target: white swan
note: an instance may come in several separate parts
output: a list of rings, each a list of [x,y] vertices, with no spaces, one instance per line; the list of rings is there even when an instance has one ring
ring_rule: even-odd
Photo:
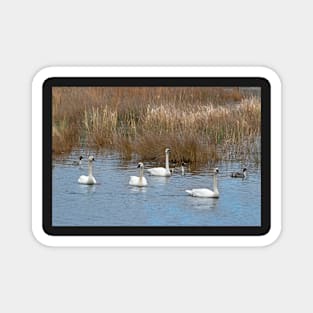
[[[146,179],[143,175],[144,171],[144,164],[141,162],[139,162],[137,168],[139,168],[139,177],[135,176],[130,176],[129,185],[143,187],[148,185],[148,183]]]
[[[181,167],[181,175],[185,175],[185,164],[186,163],[182,162]]]
[[[168,148],[165,149],[166,160],[165,164],[165,168],[161,167],[152,168],[147,170],[151,175],[156,176],[171,176],[171,172],[169,168],[169,153],[172,151]]]
[[[215,168],[214,172],[213,181],[213,191],[209,189],[205,188],[199,189],[185,190],[188,194],[194,197],[199,197],[214,198],[218,198],[219,196],[219,192],[217,186],[217,175],[219,172],[218,168]]]
[[[243,168],[242,172],[232,172],[231,175],[232,178],[246,178],[246,173],[247,169],[245,168]]]
[[[84,184],[91,185],[96,184],[96,181],[92,174],[92,162],[95,160],[93,156],[89,156],[88,161],[88,176],[83,175],[79,177],[78,181],[80,184]]]
[[[82,162],[83,156],[80,156],[79,159],[79,161],[75,160],[72,162],[72,165],[79,166],[77,165],[81,166],[82,164]]]

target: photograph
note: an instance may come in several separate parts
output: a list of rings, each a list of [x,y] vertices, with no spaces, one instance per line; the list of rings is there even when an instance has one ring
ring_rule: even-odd
[[[52,171],[52,226],[101,227],[132,226],[136,227],[181,226],[233,227],[261,227],[261,87],[222,86],[53,86],[51,91],[52,113],[51,145]]]

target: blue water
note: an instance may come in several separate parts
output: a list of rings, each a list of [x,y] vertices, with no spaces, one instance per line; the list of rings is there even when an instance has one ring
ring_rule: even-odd
[[[134,175],[138,176],[137,163],[133,161],[127,162],[120,160],[117,155],[95,155],[96,160],[93,164],[93,172],[97,181],[97,185],[80,185],[77,181],[80,175],[87,175],[87,164],[86,157],[82,167],[70,165],[74,159],[78,158],[79,154],[74,154],[67,159],[55,162],[53,167],[52,206],[52,218],[53,226],[261,226],[261,184],[260,167],[248,164],[248,172],[246,180],[229,178],[231,172],[241,170],[241,164],[232,162],[219,164],[218,187],[221,197],[217,199],[192,197],[185,193],[185,189],[200,188],[212,188],[212,175],[206,166],[193,173],[187,170],[183,177],[178,167],[172,177],[160,177],[150,176],[145,172],[149,185],[145,187],[128,186],[129,176]],[[145,163],[145,168],[153,167],[153,164]]]

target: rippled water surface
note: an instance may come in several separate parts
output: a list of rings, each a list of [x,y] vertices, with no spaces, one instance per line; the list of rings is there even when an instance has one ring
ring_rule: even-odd
[[[202,168],[196,172],[187,171],[182,177],[179,167],[171,178],[150,176],[145,172],[149,185],[145,187],[133,187],[128,185],[129,176],[134,175],[138,176],[137,162],[125,162],[120,160],[117,155],[95,155],[94,170],[94,175],[97,181],[97,185],[80,185],[77,181],[80,175],[87,175],[87,160],[81,167],[70,165],[77,154],[61,161],[54,162],[53,173],[53,187],[52,218],[54,226],[208,226],[260,226],[261,216],[261,173],[259,167],[248,166],[248,174],[246,180],[229,178],[231,172],[240,170],[241,166],[237,163],[227,163],[219,164],[218,187],[221,197],[217,199],[190,197],[184,189],[201,188],[212,188],[212,177],[207,167]],[[146,169],[154,165],[146,163]]]

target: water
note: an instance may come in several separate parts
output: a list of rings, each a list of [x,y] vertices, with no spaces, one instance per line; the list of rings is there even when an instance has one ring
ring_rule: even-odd
[[[87,175],[87,162],[86,157],[82,166],[71,166],[74,155],[68,159],[54,163],[53,172],[53,183],[52,218],[53,226],[261,226],[261,183],[260,168],[248,164],[248,174],[246,180],[230,178],[230,172],[237,171],[241,168],[240,164],[234,162],[219,164],[218,187],[220,194],[220,199],[190,197],[184,189],[201,188],[212,188],[213,178],[206,167],[192,173],[187,170],[183,177],[179,169],[170,177],[161,177],[149,176],[145,170],[145,176],[150,184],[146,187],[134,187],[128,185],[129,176],[134,175],[138,176],[137,163],[133,161],[127,162],[120,160],[117,155],[95,155],[96,160],[93,164],[94,174],[97,181],[97,185],[80,185],[77,181],[80,175]],[[154,166],[145,163],[146,168]],[[75,160],[80,155],[75,153]]]

